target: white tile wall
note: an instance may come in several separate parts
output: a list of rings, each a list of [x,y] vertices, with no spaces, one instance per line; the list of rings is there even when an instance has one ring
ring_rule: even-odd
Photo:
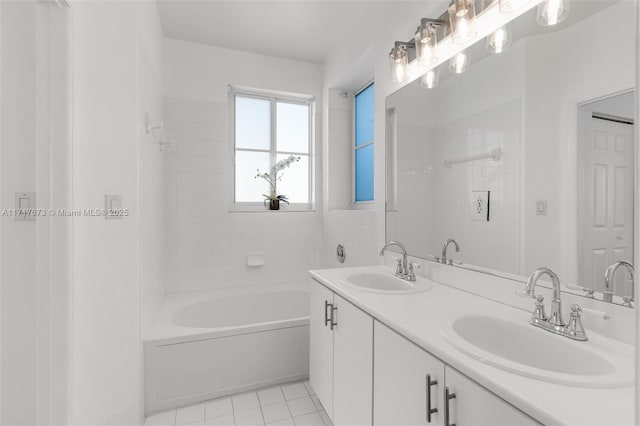
[[[232,145],[229,140],[229,108],[227,103],[202,101],[166,97],[164,103],[164,114],[167,133],[176,143],[175,149],[167,154],[165,170],[167,210],[167,291],[182,291],[241,285],[253,285],[292,281],[304,281],[308,279],[308,270],[320,267],[321,217],[319,212],[235,212],[229,212],[233,180]],[[246,267],[246,254],[251,251],[264,251],[265,266],[257,268]]]
[[[260,426],[264,425],[275,426],[333,426],[316,395],[308,382],[299,382],[286,385],[276,386],[254,392],[250,392],[217,399],[153,415],[146,419],[144,426]]]

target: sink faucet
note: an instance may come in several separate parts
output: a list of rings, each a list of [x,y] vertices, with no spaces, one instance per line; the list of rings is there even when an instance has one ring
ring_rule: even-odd
[[[444,264],[448,264],[447,263],[451,265],[453,263],[453,259],[449,259],[447,262],[447,250],[450,243],[454,243],[456,252],[460,252],[460,247],[458,243],[453,239],[449,238],[444,243],[442,247],[442,251],[441,255],[440,262]]]
[[[617,270],[622,266],[626,267],[631,277],[631,296],[624,296],[623,298],[625,307],[632,307],[631,302],[634,301],[634,267],[630,262],[623,260],[612,263],[607,269],[605,275],[603,296],[603,300],[607,302],[612,302],[614,290],[613,292],[614,277]]]
[[[380,251],[380,256],[383,256],[385,251],[391,246],[395,246],[399,247],[402,251],[402,261],[398,263],[395,275],[400,278],[405,279],[409,278],[409,273],[408,269],[409,269],[407,256],[408,256],[406,249],[403,244],[397,241],[390,241],[386,242]]]
[[[568,337],[575,340],[579,340],[583,341],[587,340],[586,334],[581,319],[581,308],[577,305],[572,305],[569,324],[565,323],[562,317],[561,296],[561,290],[560,281],[558,275],[550,268],[543,267],[534,270],[528,279],[525,289],[525,293],[536,299],[535,309],[530,321],[532,325],[542,328],[548,331]],[[547,317],[544,312],[544,299],[541,295],[535,296],[535,289],[538,279],[544,275],[548,275],[551,279],[553,290],[553,295],[551,311],[551,315]]]

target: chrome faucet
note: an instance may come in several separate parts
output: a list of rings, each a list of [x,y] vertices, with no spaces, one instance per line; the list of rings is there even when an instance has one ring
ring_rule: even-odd
[[[623,260],[612,263],[607,269],[605,275],[603,296],[603,300],[607,302],[612,302],[614,291],[613,292],[614,277],[617,270],[622,266],[626,267],[631,277],[631,296],[623,296],[624,306],[632,307],[631,301],[634,301],[634,267],[630,262]]]
[[[561,294],[561,290],[560,281],[558,275],[550,268],[543,267],[534,270],[527,281],[525,289],[525,293],[536,299],[535,309],[530,320],[530,324],[575,340],[579,340],[583,341],[587,340],[586,334],[581,319],[581,308],[577,305],[572,305],[569,324],[565,323],[562,317]],[[551,279],[553,287],[553,296],[551,310],[551,315],[547,317],[544,311],[543,295],[535,295],[535,289],[538,279],[544,275],[548,275]]]
[[[391,246],[395,246],[399,247],[402,251],[402,260],[398,262],[395,275],[400,278],[410,281],[415,281],[415,273],[413,272],[413,268],[409,266],[408,259],[408,255],[406,249],[403,244],[397,241],[390,241],[385,243],[380,252],[380,256],[383,256],[385,251]]]
[[[446,264],[448,263],[450,266],[453,262],[453,259],[449,259],[447,262],[447,250],[450,243],[454,243],[456,252],[460,252],[460,247],[458,243],[453,239],[449,238],[444,243],[442,247],[442,251],[440,261],[441,263]]]

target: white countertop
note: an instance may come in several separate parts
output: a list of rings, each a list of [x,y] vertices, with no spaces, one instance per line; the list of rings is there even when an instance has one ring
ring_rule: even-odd
[[[612,388],[589,388],[561,385],[526,377],[499,369],[479,361],[459,351],[446,341],[440,332],[440,319],[458,313],[478,313],[489,314],[527,323],[532,313],[430,281],[431,289],[420,293],[400,294],[375,293],[345,286],[339,283],[348,275],[358,272],[369,272],[394,273],[391,268],[384,266],[316,270],[310,272],[312,277],[397,332],[545,425],[634,425],[634,386]],[[634,346],[591,332],[587,329],[589,341],[581,343],[601,352],[614,352],[633,363]],[[634,377],[634,372],[631,366],[628,377]],[[559,352],[557,357],[570,356]],[[421,276],[418,280],[427,280]]]

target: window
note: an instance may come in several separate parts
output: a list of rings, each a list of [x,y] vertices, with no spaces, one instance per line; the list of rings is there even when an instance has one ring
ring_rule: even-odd
[[[371,83],[355,95],[355,133],[354,156],[354,169],[355,203],[374,201],[374,84]]]
[[[285,195],[291,204],[296,204],[301,207],[308,207],[312,204],[311,193],[312,178],[311,174],[312,118],[312,97],[285,97],[266,92],[232,90],[232,108],[233,118],[235,167],[234,201],[236,205],[263,205],[264,194],[270,195],[271,191],[269,184],[263,179],[255,178],[258,173],[269,173],[276,163],[290,156],[294,156],[299,159],[281,172],[277,184],[277,195]]]

